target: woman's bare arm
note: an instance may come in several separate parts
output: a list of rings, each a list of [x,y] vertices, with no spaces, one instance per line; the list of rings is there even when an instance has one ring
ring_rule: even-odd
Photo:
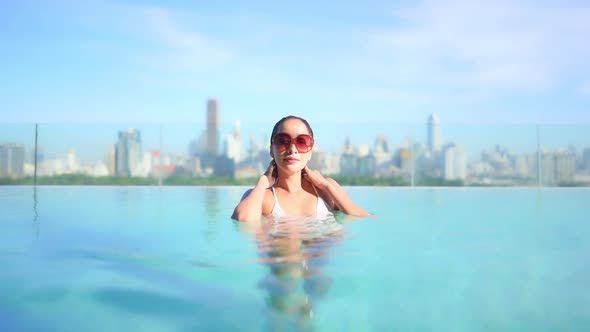
[[[244,221],[259,220],[262,216],[262,208],[265,192],[270,185],[274,183],[273,171],[274,167],[271,163],[264,174],[259,179],[255,187],[246,191],[241,200],[234,210],[232,218],[239,221]]]
[[[324,178],[318,171],[310,170],[306,165],[305,170],[306,178],[315,186],[326,192],[331,196],[334,206],[339,210],[349,215],[361,217],[369,216],[370,213],[358,206],[335,180],[328,178]]]
[[[327,178],[326,180],[328,184],[324,190],[328,192],[332,197],[336,206],[341,211],[349,215],[361,217],[365,217],[370,215],[370,213],[358,206],[337,182],[331,178]]]

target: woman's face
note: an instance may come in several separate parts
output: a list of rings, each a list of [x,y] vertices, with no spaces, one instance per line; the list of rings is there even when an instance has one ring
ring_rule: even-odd
[[[286,171],[294,173],[300,171],[306,166],[312,155],[313,140],[305,124],[301,121],[297,119],[290,119],[283,122],[272,141],[271,153],[278,167]]]

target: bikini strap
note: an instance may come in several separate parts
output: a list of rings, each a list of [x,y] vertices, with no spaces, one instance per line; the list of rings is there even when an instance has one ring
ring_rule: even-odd
[[[274,197],[275,201],[275,202],[279,202],[278,201],[275,191],[274,186],[272,186],[270,187]]]

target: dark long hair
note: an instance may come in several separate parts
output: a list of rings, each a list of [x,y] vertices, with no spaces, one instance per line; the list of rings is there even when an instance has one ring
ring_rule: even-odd
[[[284,117],[277,122],[274,126],[271,134],[270,141],[270,151],[272,151],[272,148],[273,140],[279,129],[285,121],[292,119],[300,120],[300,121],[304,123],[308,130],[312,138],[314,137],[313,131],[307,120],[304,119],[300,117],[292,115],[289,115]],[[276,180],[278,176],[278,172],[277,167],[275,162],[274,167],[273,176]],[[273,161],[274,163],[274,158]]]

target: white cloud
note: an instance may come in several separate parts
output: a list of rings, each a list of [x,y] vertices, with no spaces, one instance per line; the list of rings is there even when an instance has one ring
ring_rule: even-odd
[[[172,11],[161,8],[152,7],[148,7],[141,10],[148,22],[150,36],[154,37],[154,41],[158,47],[153,53],[149,53],[145,55],[150,63],[159,67],[174,71],[203,72],[213,70],[230,62],[234,57],[233,51],[227,46],[222,43],[197,32],[184,27],[179,24]]]
[[[173,90],[197,91],[202,94],[223,93],[222,98],[248,100],[252,109],[272,111],[285,108],[293,111],[308,110],[328,119],[345,119],[339,114],[361,110],[365,121],[421,119],[433,109],[444,112],[446,120],[482,119],[478,114],[489,112],[489,118],[512,117],[521,121],[536,119],[540,109],[525,110],[514,104],[506,104],[502,97],[520,96],[551,99],[551,94],[582,81],[590,75],[590,47],[584,38],[590,34],[590,8],[574,7],[557,3],[551,8],[534,3],[505,1],[484,2],[452,1],[443,3],[427,0],[406,4],[402,10],[394,10],[388,27],[380,21],[357,21],[337,29],[329,24],[302,25],[280,17],[256,16],[258,12],[210,13],[194,8],[182,11],[165,8],[128,5],[118,6],[121,26],[116,32],[122,35],[134,60],[140,58],[129,67],[152,86],[160,84]]]
[[[133,12],[145,18],[146,28],[144,33],[150,36],[155,47],[147,52],[140,50],[141,62],[157,72],[140,73],[144,80],[172,86],[184,82],[194,88],[210,91],[233,92],[237,91],[259,94],[293,91],[294,87],[304,85],[294,72],[289,69],[295,66],[284,64],[293,61],[276,54],[279,50],[268,46],[269,40],[282,40],[280,36],[293,30],[288,27],[277,25],[270,22],[256,21],[253,17],[247,18],[230,14],[224,15],[208,15],[195,11],[182,12],[160,7],[133,7]],[[229,35],[218,31],[220,26],[231,31],[235,31],[237,35]],[[210,25],[205,34],[205,27]],[[220,35],[215,35],[216,30]]]
[[[590,8],[543,6],[535,2],[494,1],[490,2],[459,1],[448,2],[425,1],[414,7],[392,13],[404,24],[384,31],[377,32],[371,36],[371,46],[377,48],[392,64],[405,68],[406,76],[413,82],[426,80],[439,84],[448,84],[474,88],[505,90],[512,92],[542,93],[569,79],[569,76],[582,70],[589,71],[588,60],[590,53],[590,44],[585,41],[590,32]]]

